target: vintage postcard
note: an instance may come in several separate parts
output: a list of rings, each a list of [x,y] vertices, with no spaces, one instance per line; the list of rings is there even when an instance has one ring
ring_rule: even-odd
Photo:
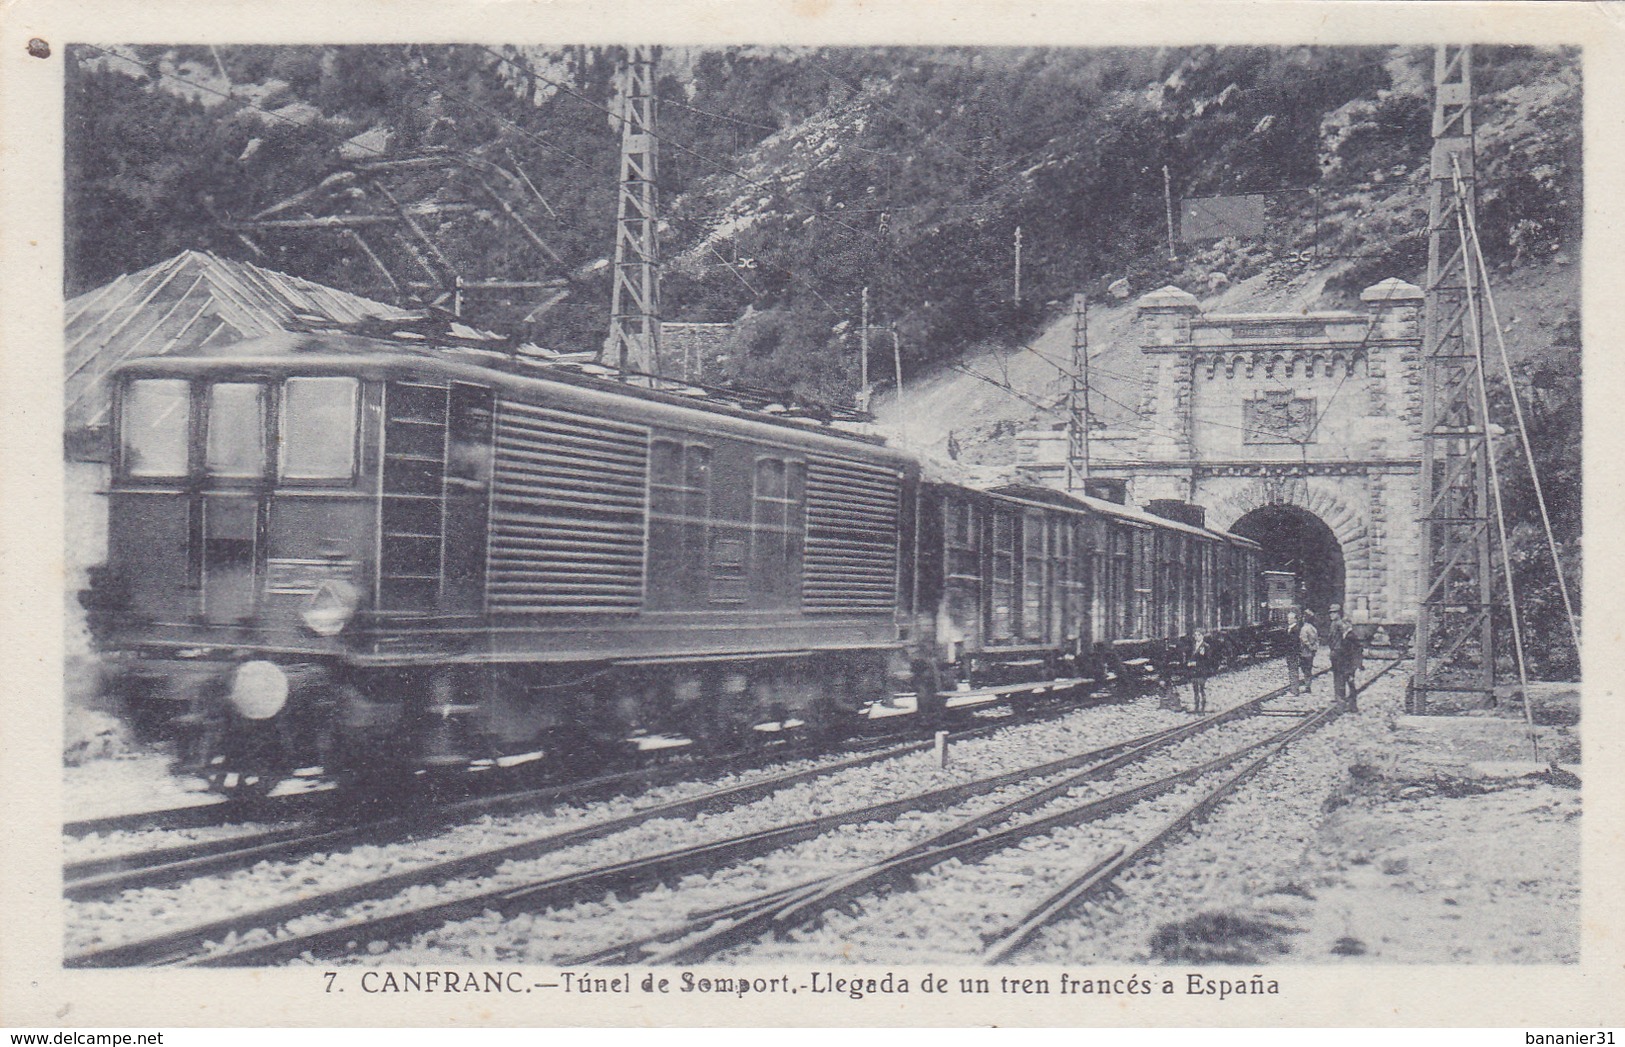
[[[0,1023],[10,1027],[750,1025],[1502,1026],[1586,1034],[1622,1021],[1619,607],[1613,353],[1624,35],[1615,8],[1583,4],[591,2],[135,4],[13,2],[0,12],[6,632]]]

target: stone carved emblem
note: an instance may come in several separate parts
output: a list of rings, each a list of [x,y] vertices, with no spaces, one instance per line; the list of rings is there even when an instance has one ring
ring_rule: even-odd
[[[1312,398],[1295,397],[1293,391],[1269,391],[1255,399],[1244,401],[1244,442],[1250,444],[1302,443],[1310,439],[1315,420],[1316,401]]]

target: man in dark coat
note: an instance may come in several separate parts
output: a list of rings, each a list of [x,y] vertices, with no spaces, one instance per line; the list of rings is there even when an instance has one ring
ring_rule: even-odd
[[[1288,615],[1276,652],[1284,658],[1287,674],[1287,686],[1292,694],[1302,693],[1303,686],[1298,655],[1298,637],[1300,621],[1297,610],[1288,611]]]
[[[1343,616],[1339,606],[1333,606],[1329,635],[1330,658],[1334,681],[1334,695],[1337,701],[1349,711],[1355,711],[1357,698],[1353,679],[1363,664],[1363,643],[1352,622]]]
[[[1192,711],[1198,714],[1205,714],[1207,710],[1206,681],[1215,672],[1218,662],[1217,644],[1199,630],[1193,636],[1190,667],[1193,698],[1193,706]]]

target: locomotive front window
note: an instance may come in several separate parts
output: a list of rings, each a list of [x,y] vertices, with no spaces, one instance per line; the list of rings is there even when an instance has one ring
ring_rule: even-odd
[[[190,419],[190,387],[187,381],[175,379],[143,379],[131,382],[127,388],[122,409],[123,462],[126,473],[132,477],[155,478],[183,477],[187,474]]]
[[[303,377],[287,379],[282,400],[280,475],[287,480],[347,480],[353,475],[357,426],[356,418],[359,384],[356,379],[344,377]]]
[[[251,383],[217,383],[209,387],[206,450],[206,467],[210,476],[229,478],[255,478],[263,475],[265,466],[264,387]]]

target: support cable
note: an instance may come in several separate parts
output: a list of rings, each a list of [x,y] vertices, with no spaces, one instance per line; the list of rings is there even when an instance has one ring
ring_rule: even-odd
[[[1489,282],[1486,278],[1482,288],[1497,341],[1501,363],[1517,423],[1522,448],[1528,465],[1545,536],[1565,609],[1568,624],[1577,659],[1581,656],[1577,621],[1557,547],[1523,412],[1493,294]],[[1487,269],[1476,224],[1472,223],[1468,226],[1480,273],[1486,273]]]
[[[1538,760],[1539,748],[1528,690],[1528,678],[1516,591],[1514,582],[1502,492],[1494,443],[1487,433],[1490,413],[1484,369],[1482,332],[1475,291],[1481,290],[1485,284],[1482,267],[1469,263],[1463,268],[1467,287],[1466,303],[1469,310],[1479,399],[1486,431],[1484,442],[1497,521],[1498,536],[1510,615],[1526,729],[1533,756]],[[1469,257],[1468,213],[1469,207],[1457,157],[1452,157],[1454,189],[1458,199],[1455,217],[1464,259]]]

